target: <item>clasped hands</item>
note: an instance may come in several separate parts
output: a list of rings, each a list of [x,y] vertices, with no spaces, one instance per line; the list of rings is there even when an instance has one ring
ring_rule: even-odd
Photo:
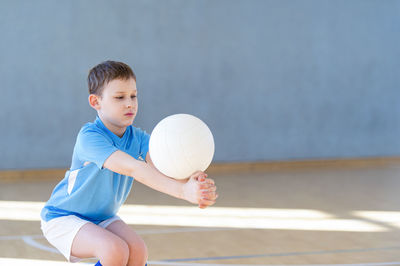
[[[218,199],[218,195],[216,192],[216,188],[214,180],[207,178],[209,176],[202,171],[198,171],[193,174],[187,179],[183,180],[184,183],[183,188],[183,195],[184,199],[194,204],[198,204],[199,208],[203,209],[214,204],[215,204],[217,197]]]

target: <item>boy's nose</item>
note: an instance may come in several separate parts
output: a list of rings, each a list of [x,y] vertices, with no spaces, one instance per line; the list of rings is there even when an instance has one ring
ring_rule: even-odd
[[[132,104],[128,104],[127,103],[126,108],[130,110],[135,111],[136,109],[135,105],[131,103]]]

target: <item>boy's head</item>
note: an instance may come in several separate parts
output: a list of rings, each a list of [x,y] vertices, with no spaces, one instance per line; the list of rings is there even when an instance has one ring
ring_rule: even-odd
[[[127,80],[131,78],[136,81],[136,76],[130,67],[126,64],[121,62],[111,61],[106,61],[97,65],[90,70],[88,76],[88,83],[89,93],[101,96],[105,85],[113,80],[118,79],[123,80]]]
[[[120,137],[125,131],[126,127],[132,124],[136,116],[138,108],[136,80],[136,76],[130,67],[124,63],[112,61],[106,61],[96,66],[90,70],[88,77],[89,93],[89,104],[97,111],[98,115],[107,128]]]

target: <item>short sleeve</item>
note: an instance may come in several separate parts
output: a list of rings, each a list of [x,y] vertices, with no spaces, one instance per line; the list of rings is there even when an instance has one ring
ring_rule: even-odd
[[[81,161],[88,162],[92,162],[96,164],[100,170],[102,169],[105,161],[111,154],[118,150],[113,144],[111,140],[104,135],[102,133],[92,129],[83,129],[79,134],[77,140],[76,150],[76,154]]]

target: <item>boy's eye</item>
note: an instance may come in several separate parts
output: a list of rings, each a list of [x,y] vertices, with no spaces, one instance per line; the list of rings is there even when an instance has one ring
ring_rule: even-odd
[[[131,98],[133,99],[137,97],[136,95],[132,95]]]
[[[116,96],[118,97],[114,97],[117,99],[123,99],[123,96]]]

